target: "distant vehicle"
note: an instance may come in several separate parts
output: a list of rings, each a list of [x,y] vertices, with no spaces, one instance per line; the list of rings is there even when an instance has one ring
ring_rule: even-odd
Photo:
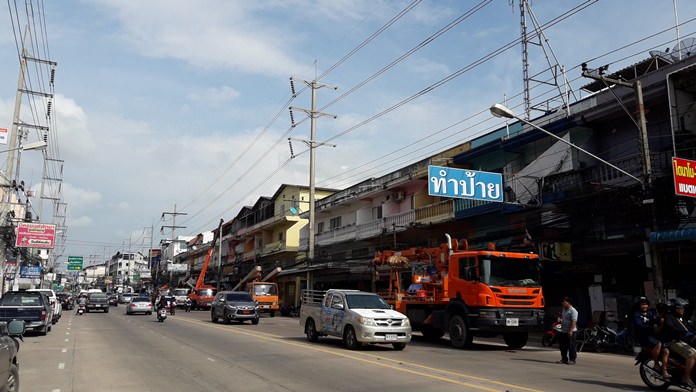
[[[0,380],[5,380],[0,382],[0,390],[5,391],[10,391],[15,392],[19,390],[19,366],[17,358],[17,354],[20,346],[19,342],[16,338],[21,338],[25,330],[25,324],[20,320],[12,320],[6,324],[4,323],[0,324],[0,357],[2,361],[0,363]]]
[[[24,322],[26,328],[35,330],[41,335],[46,335],[52,328],[52,308],[50,304],[50,300],[44,293],[38,292],[16,291],[8,291],[0,299],[0,321],[8,322],[16,319]]]
[[[171,291],[174,291],[170,294],[172,295],[176,298],[176,302],[177,306],[184,306],[187,298],[191,291],[191,289],[189,288],[175,288]]]
[[[87,298],[86,311],[88,313],[93,310],[101,310],[105,313],[109,313],[109,307],[108,298],[106,294],[102,292],[98,293],[94,292],[88,294]]]
[[[321,336],[334,336],[342,338],[345,347],[351,350],[359,349],[362,344],[391,344],[395,350],[403,350],[412,338],[412,331],[409,318],[403,314],[391,309],[390,305],[381,297],[377,294],[355,290],[331,290],[325,291],[303,290],[302,303],[300,314],[300,325],[304,327],[304,331],[309,341],[314,342]]]
[[[62,314],[62,306],[55,292],[51,289],[29,289],[28,292],[41,292],[45,294],[49,297],[51,306],[52,306],[53,310],[52,320],[51,320],[53,324],[57,323],[60,318]]]
[[[132,298],[133,298],[139,295],[136,294],[134,293],[123,293],[119,294],[119,303],[124,304],[126,304],[130,302]]]
[[[60,292],[56,294],[61,304],[62,308],[63,309],[70,310],[74,309],[75,302],[73,297],[70,293]]]
[[[226,323],[233,321],[241,323],[249,319],[253,325],[259,324],[259,306],[248,293],[237,291],[222,291],[217,294],[211,304],[211,319],[214,324],[221,318]]]
[[[116,306],[118,306],[119,301],[118,300],[118,295],[114,293],[108,295],[108,301],[109,305]]]
[[[87,291],[88,295],[90,293],[103,293],[103,290],[94,288],[92,289],[88,289]]]
[[[148,315],[151,315],[153,311],[153,305],[148,297],[134,297],[130,302],[130,303],[126,308],[126,314],[129,315],[137,313],[144,313]]]

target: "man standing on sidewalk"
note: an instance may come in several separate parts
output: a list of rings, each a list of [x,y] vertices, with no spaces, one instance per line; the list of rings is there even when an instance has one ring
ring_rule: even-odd
[[[571,299],[567,296],[562,299],[561,303],[563,308],[561,319],[561,330],[558,336],[558,338],[561,356],[561,359],[555,363],[573,365],[576,363],[577,351],[577,344],[576,339],[578,312],[572,305]]]

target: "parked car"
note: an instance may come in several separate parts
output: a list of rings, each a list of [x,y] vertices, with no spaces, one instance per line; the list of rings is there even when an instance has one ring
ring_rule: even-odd
[[[134,297],[130,302],[130,303],[126,308],[126,314],[129,315],[137,313],[144,313],[148,315],[152,314],[153,310],[153,305],[148,297]]]
[[[118,295],[114,293],[109,295],[108,296],[108,301],[109,305],[116,306],[118,306],[119,301],[118,299]]]
[[[86,308],[86,312],[90,312],[92,310],[103,310],[105,314],[109,312],[109,305],[107,295],[101,292],[98,293],[94,292],[92,293],[88,293],[87,300]]]
[[[241,323],[249,319],[253,325],[259,324],[259,306],[247,292],[231,291],[218,292],[211,304],[211,319],[214,324],[221,318],[226,323],[233,321]]]
[[[18,338],[21,338],[25,330],[25,325],[23,321],[19,320],[13,320],[6,323],[0,323],[0,390],[5,391],[19,391],[19,365],[17,355],[20,345]]]
[[[29,289],[28,292],[39,292],[43,293],[49,297],[51,305],[53,309],[52,320],[51,320],[53,324],[57,323],[60,318],[62,314],[62,307],[61,303],[56,294],[52,289]]]
[[[74,299],[72,295],[68,293],[61,292],[56,294],[61,304],[62,308],[66,310],[70,310],[74,309],[74,305],[75,303]]]

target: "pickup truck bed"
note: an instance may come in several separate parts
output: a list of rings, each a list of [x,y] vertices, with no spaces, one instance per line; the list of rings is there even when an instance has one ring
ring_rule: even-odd
[[[41,335],[45,335],[52,329],[52,320],[51,307],[45,302],[47,299],[44,295],[38,292],[25,292],[9,291],[4,294],[0,301],[0,322],[8,322],[15,319],[24,321],[26,328],[38,331]]]

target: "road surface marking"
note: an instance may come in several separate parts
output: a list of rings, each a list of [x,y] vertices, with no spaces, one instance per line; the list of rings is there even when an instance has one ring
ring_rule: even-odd
[[[182,321],[205,326],[260,339],[320,352],[344,358],[367,363],[374,365],[441,381],[448,383],[460,385],[475,389],[486,391],[495,392],[499,390],[463,381],[456,380],[430,373],[433,371],[458,377],[464,378],[468,378],[474,381],[490,383],[500,386],[532,392],[541,392],[540,390],[528,388],[513,384],[505,383],[491,379],[484,378],[461,373],[446,371],[404,361],[391,359],[367,353],[359,353],[364,357],[356,356],[359,354],[349,354],[331,350],[305,343],[298,343],[285,340],[284,336],[270,334],[257,331],[251,332],[227,328],[223,326],[215,324],[210,324],[202,320],[193,320],[180,318]],[[423,369],[419,370],[404,368],[404,366],[408,366]],[[384,362],[391,362],[392,364]]]
[[[210,362],[215,362],[215,359],[208,357],[207,360],[212,361]]]
[[[65,339],[65,342],[68,342],[69,340],[70,339]]]
[[[68,352],[67,351],[67,348],[63,348],[62,351],[64,353]]]
[[[65,367],[65,363],[59,363],[58,365],[58,369],[63,370]]]

